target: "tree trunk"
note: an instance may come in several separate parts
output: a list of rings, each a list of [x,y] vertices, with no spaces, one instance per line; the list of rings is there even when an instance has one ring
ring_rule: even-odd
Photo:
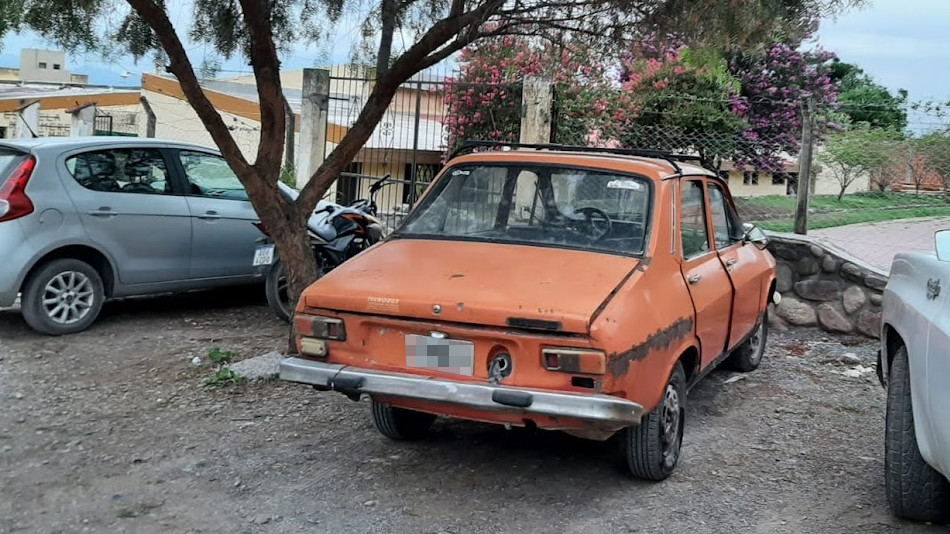
[[[376,64],[377,78],[385,74],[389,69],[389,65],[392,53],[392,43],[396,24],[397,6],[396,0],[382,0],[381,5],[381,35]]]
[[[844,195],[849,184],[843,184],[841,188],[837,197],[837,201],[840,202],[842,201]]]

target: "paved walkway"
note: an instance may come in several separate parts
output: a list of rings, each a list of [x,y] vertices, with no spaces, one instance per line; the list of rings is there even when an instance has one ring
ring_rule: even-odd
[[[933,218],[905,219],[893,221],[857,224],[809,231],[809,235],[829,243],[872,265],[881,269],[885,272],[889,272],[893,257],[899,252],[915,250],[934,252],[934,234],[937,230],[950,229],[950,217],[935,217]]]

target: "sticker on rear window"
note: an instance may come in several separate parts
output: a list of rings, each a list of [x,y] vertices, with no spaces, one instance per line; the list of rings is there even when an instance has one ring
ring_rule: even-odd
[[[607,183],[607,188],[618,189],[641,190],[643,186],[638,182],[634,180],[612,180]]]
[[[469,175],[472,171],[462,170],[457,170],[459,169],[452,171],[452,176],[457,176],[461,175],[465,176]]]

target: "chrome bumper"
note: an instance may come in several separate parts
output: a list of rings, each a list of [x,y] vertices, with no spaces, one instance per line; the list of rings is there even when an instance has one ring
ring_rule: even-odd
[[[498,413],[532,414],[566,418],[592,424],[606,430],[616,430],[639,423],[643,412],[643,407],[630,401],[602,394],[576,394],[463,382],[388,372],[374,371],[298,358],[287,358],[279,363],[279,378],[287,381],[308,384],[323,390],[336,390],[357,400],[361,394],[377,395],[461,406]]]

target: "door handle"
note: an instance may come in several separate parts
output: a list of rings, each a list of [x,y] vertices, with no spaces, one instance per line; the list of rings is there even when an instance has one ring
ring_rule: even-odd
[[[693,274],[695,275],[691,275],[688,279],[688,281],[692,286],[702,280],[702,276],[698,274]]]
[[[213,211],[208,211],[203,214],[204,215],[199,215],[199,218],[205,220],[214,220],[221,219],[221,215],[217,213],[219,212]]]
[[[89,215],[99,217],[112,217],[118,214],[110,208],[112,207],[102,206],[95,210],[88,212]]]
[[[736,264],[738,260],[736,258],[732,258],[728,260],[727,260],[725,264],[727,270],[731,271],[734,267]]]

